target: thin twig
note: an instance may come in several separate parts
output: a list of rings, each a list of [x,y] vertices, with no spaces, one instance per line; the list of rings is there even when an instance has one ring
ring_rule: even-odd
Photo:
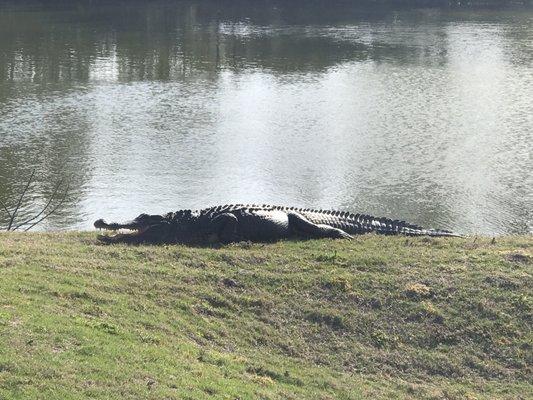
[[[29,230],[33,227],[41,222],[56,211],[62,204],[65,200],[67,196],[70,187],[70,183],[68,183],[62,198],[61,199],[55,206],[52,210],[43,216],[42,218],[35,222],[23,231],[27,231]]]
[[[3,200],[0,200],[0,206],[3,208],[10,218],[11,218],[12,214],[11,213],[8,209],[6,205],[1,201]]]
[[[51,197],[45,206],[38,214],[31,218],[19,224],[12,229],[12,231],[15,231],[22,226],[27,224],[32,221],[36,219],[44,213],[48,208],[55,198],[58,191],[65,179],[61,179],[57,184],[55,187]]]
[[[11,216],[11,217],[7,230],[10,231],[15,218],[18,211],[22,203],[22,201],[32,181],[35,174],[35,169],[33,169],[32,173],[23,191],[16,207]]]
[[[3,202],[0,199],[0,206],[4,209],[7,214],[10,219],[11,217],[11,213]],[[0,230],[6,230],[7,232],[7,228],[3,228],[3,226]]]

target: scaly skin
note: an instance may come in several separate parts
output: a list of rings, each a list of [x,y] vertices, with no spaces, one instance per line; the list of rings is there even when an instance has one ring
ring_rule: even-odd
[[[203,244],[215,242],[231,242],[243,240],[260,241],[272,241],[294,237],[312,237],[349,238],[353,235],[369,233],[385,234],[389,235],[398,234],[413,236],[453,237],[458,235],[448,231],[427,229],[401,221],[331,210],[320,210],[268,205],[252,205],[236,204],[208,208],[196,211],[182,210],[164,215],[150,215],[142,214],[132,221],[124,224],[109,224],[100,219],[94,223],[95,227],[109,230],[132,229],[137,232],[130,234],[118,234],[114,236],[98,236],[103,243],[170,243]]]

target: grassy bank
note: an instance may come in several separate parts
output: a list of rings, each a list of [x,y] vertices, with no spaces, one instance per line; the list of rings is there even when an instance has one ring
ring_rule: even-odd
[[[350,242],[325,240],[256,245],[241,244],[216,248],[99,246],[90,233],[70,234],[2,234],[0,238],[0,398],[42,398],[259,399],[433,398],[438,399],[527,398],[533,396],[532,375],[532,237],[465,239],[448,240],[366,236]]]

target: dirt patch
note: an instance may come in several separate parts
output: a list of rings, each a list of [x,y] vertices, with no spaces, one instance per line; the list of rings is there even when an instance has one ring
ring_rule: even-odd
[[[528,255],[520,253],[511,253],[506,255],[506,259],[511,262],[529,264],[532,262],[532,257]]]

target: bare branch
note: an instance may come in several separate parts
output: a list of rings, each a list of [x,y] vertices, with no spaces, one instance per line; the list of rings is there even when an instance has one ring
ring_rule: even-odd
[[[3,202],[0,199],[0,206],[4,209],[7,214],[9,218],[10,220],[12,216],[12,214],[11,213]],[[6,230],[7,232],[7,228],[2,227],[0,230]]]
[[[53,214],[63,203],[66,199],[70,187],[70,183],[68,183],[66,188],[60,201],[56,204],[52,210],[51,210],[40,219],[32,224],[23,231],[27,231],[26,232],[41,222],[49,216]]]
[[[22,203],[24,197],[32,181],[35,174],[35,169],[33,169],[32,173],[20,197],[17,205],[11,216],[8,226],[7,230],[10,231],[17,213]]]
[[[6,205],[1,201],[3,200],[0,200],[0,206],[4,209],[7,214],[8,214],[8,215],[10,219],[12,215],[11,213],[8,209]]]
[[[61,179],[56,185],[52,194],[52,195],[49,200],[45,206],[38,214],[31,218],[19,224],[13,228],[12,227],[12,231],[15,231],[22,226],[25,225],[41,216],[48,208],[51,204],[55,198],[59,189],[63,183],[65,179]]]

